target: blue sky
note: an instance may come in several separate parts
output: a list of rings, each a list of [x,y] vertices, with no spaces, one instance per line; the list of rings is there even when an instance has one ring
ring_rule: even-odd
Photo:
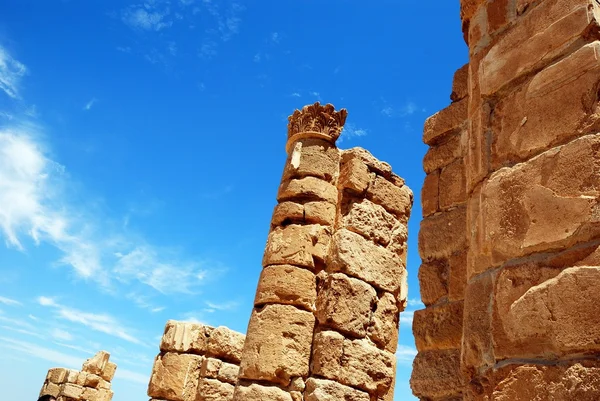
[[[391,164],[415,192],[415,203],[409,229],[409,311],[402,313],[396,400],[412,399],[408,383],[415,345],[410,330],[413,310],[420,308],[417,275],[420,261],[416,246],[420,217],[421,160],[426,150],[420,139],[425,118],[449,104],[453,72],[467,61],[467,51],[461,36],[458,1],[378,0],[366,3],[353,0],[310,1],[130,0],[5,0],[0,7],[0,275],[0,384],[5,399],[34,400],[50,366],[77,367],[96,350],[107,349],[119,366],[113,386],[116,401],[147,401],[146,386],[166,319],[196,320],[245,332],[251,308],[275,197],[284,164],[287,116],[296,109],[319,100],[350,111],[345,130],[338,144],[342,149],[360,145]]]

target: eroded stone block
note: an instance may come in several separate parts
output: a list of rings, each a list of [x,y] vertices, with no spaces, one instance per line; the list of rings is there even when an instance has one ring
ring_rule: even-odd
[[[307,310],[312,310],[317,297],[316,288],[316,276],[311,271],[289,265],[279,265],[277,266],[269,266],[263,269],[259,281],[255,299],[255,305],[258,306],[271,303],[288,304],[300,307]]]

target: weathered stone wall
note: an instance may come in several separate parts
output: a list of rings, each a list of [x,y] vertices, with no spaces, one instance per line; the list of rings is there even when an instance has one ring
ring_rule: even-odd
[[[171,320],[167,322],[160,346],[160,354],[156,357],[148,389],[148,395],[154,401],[228,401],[232,399],[234,387],[238,379],[240,358],[245,336],[224,327],[212,327],[200,324],[175,321]]]
[[[470,57],[469,64],[456,73],[451,106],[427,120],[423,139],[430,147],[423,164],[427,175],[422,195],[424,217],[419,236],[419,249],[423,262],[419,272],[422,298],[427,308],[415,314],[414,329],[418,350],[411,382],[414,393],[424,400],[595,400],[600,399],[600,314],[596,313],[600,298],[600,232],[598,200],[600,188],[600,147],[598,93],[600,88],[599,33],[600,4],[595,0],[461,0],[461,14]]]
[[[392,400],[395,371],[395,353],[398,337],[398,316],[406,302],[406,252],[407,222],[412,204],[412,194],[401,179],[392,173],[389,165],[375,159],[364,149],[339,150],[334,146],[346,119],[346,110],[336,112],[332,105],[322,106],[317,103],[294,113],[288,127],[288,156],[278,194],[278,204],[274,210],[254,306],[241,359],[239,382],[235,390],[234,400],[328,401],[341,400],[367,401]]]
[[[57,401],[111,401],[113,394],[111,387],[111,382],[113,378],[117,367],[115,363],[109,361],[110,354],[104,351],[100,351],[93,357],[85,361],[81,371],[63,368],[53,368],[49,370],[43,386],[40,392],[40,396],[45,395],[51,395],[57,398]]]

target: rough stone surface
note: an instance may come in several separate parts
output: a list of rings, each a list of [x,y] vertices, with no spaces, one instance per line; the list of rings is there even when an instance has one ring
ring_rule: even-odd
[[[148,395],[153,398],[166,399],[174,401],[190,401],[195,400],[203,357],[197,355],[185,354],[165,353],[167,354],[157,356],[148,389]]]
[[[221,401],[230,400],[233,398],[234,386],[228,383],[224,383],[218,380],[211,379],[207,378],[204,378],[199,381],[197,393],[196,401]]]
[[[239,401],[294,401],[291,394],[277,387],[268,386],[264,386],[257,384],[252,384],[246,385],[237,386],[234,394],[233,401]]]
[[[371,324],[369,328],[369,338],[379,346],[389,352],[395,353],[397,347],[398,339],[399,310],[397,306],[396,298],[391,293],[383,293],[377,302],[376,308],[371,317]]]
[[[410,189],[405,186],[397,186],[383,177],[377,176],[371,183],[367,190],[367,197],[376,204],[380,205],[394,215],[402,217],[402,216],[409,217],[412,206],[413,200],[413,195]]]
[[[289,305],[268,305],[260,310],[254,310],[250,319],[240,370],[240,378],[251,380],[264,380],[288,386],[292,377],[308,375],[310,352],[315,319],[312,313],[301,310]]]
[[[365,338],[371,317],[371,312],[377,298],[377,293],[370,285],[360,280],[352,278],[340,273],[325,274],[320,279],[315,315],[320,325],[332,328],[355,337]]]
[[[351,202],[346,213],[342,218],[342,226],[348,229],[374,241],[386,247],[391,240],[392,234],[396,226],[400,224],[396,219],[381,206],[373,203],[367,199],[363,199],[358,202]]]
[[[345,229],[341,229],[335,233],[332,243],[329,262],[327,269],[333,272],[338,271],[343,272],[353,277],[359,278],[382,290],[394,293],[398,292],[401,284],[400,280],[404,267],[401,261],[390,251],[382,247],[376,245],[357,234]]]
[[[304,394],[304,401],[370,401],[369,394],[335,382],[335,381],[311,378],[306,382],[306,390]]]
[[[327,255],[331,234],[327,227],[319,225],[291,225],[284,227],[278,227],[270,232],[263,259],[263,267],[280,264],[287,265],[293,265],[310,268],[315,268],[315,260],[320,261],[324,260],[326,253]]]
[[[111,382],[115,374],[117,367],[115,363],[109,361],[110,355],[107,351],[100,351],[83,363],[81,371],[71,369],[59,368],[53,368],[48,371],[45,381],[40,392],[40,396],[45,395],[51,395],[59,400],[70,401],[111,401],[113,394],[111,390]]]
[[[300,179],[293,179],[289,181],[284,181],[280,187],[277,199],[279,202],[293,200],[313,200],[311,201],[318,200],[326,201],[333,204],[337,204],[337,198],[338,194],[335,186],[323,180],[313,177],[307,177]]]
[[[395,359],[393,354],[378,349],[361,340],[347,340],[341,334],[330,331],[326,331],[316,334],[313,350],[313,373],[328,379],[337,381],[342,384],[361,389],[372,394],[385,394],[392,385],[395,366]]]
[[[264,268],[260,277],[255,299],[255,306],[261,306],[265,304],[287,304],[297,306],[307,310],[312,310],[317,297],[316,286],[316,276],[311,271],[289,265],[279,265]]]

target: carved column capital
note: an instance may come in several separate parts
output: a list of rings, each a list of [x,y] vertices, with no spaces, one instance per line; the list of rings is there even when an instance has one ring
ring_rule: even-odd
[[[305,106],[300,110],[296,110],[292,115],[288,117],[288,139],[285,150],[289,151],[297,140],[308,138],[316,138],[323,139],[334,145],[340,135],[346,120],[348,114],[346,109],[335,111],[334,106],[330,104],[322,105],[318,101],[314,104]]]

